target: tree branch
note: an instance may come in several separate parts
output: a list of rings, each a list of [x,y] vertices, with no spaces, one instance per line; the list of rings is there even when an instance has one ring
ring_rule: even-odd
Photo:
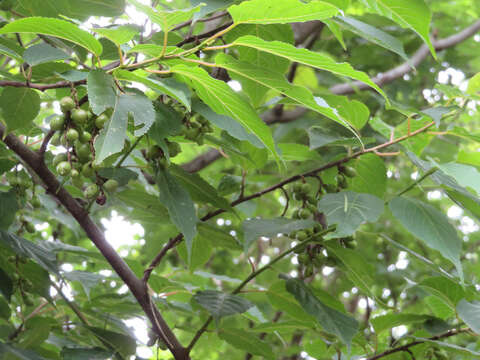
[[[103,233],[92,220],[86,210],[61,186],[56,177],[48,168],[44,162],[41,154],[35,152],[28,148],[19,138],[12,134],[5,135],[5,126],[0,123],[0,137],[4,143],[22,159],[35,173],[44,182],[47,193],[56,198],[75,219],[112,267],[128,287],[137,300],[147,316],[150,320],[156,333],[163,339],[176,359],[181,360],[189,360],[188,354],[179,342],[174,334],[156,308],[152,307],[150,303],[150,296],[145,285],[132,271],[105,238]]]
[[[466,329],[451,330],[443,334],[431,337],[425,340],[420,340],[416,341],[400,346],[393,348],[372,357],[367,358],[367,360],[377,360],[384,357],[397,352],[408,352],[409,348],[427,342],[426,340],[430,341],[434,341],[446,338],[457,335],[463,333],[471,331],[469,328],[464,328]]]

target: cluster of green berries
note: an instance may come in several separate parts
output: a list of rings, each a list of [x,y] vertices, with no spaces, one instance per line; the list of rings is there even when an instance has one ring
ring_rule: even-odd
[[[312,214],[316,212],[316,201],[315,197],[311,195],[312,189],[311,185],[307,183],[295,183],[292,188],[293,198],[298,201],[302,202],[302,207],[293,211],[292,217],[295,219],[306,219],[310,218]]]
[[[12,280],[13,286],[13,291],[19,291],[25,305],[28,306],[34,306],[33,297],[31,293],[33,289],[33,283],[28,279],[22,277],[21,272],[21,266],[27,263],[27,259],[23,257],[17,256],[11,256],[7,258],[9,262],[15,264],[16,271],[10,274]]]
[[[357,172],[355,168],[350,166],[346,166],[340,165],[342,166],[338,166],[338,172],[336,180],[337,185],[331,184],[323,184],[321,189],[327,193],[332,193],[340,191],[348,187],[348,183],[347,178],[352,178],[357,176]]]
[[[67,149],[67,153],[61,153],[56,155],[53,159],[52,164],[58,174],[63,177],[70,178],[73,185],[82,189],[86,198],[90,200],[96,198],[98,203],[101,204],[105,202],[104,190],[111,193],[115,191],[119,185],[117,181],[113,179],[109,179],[104,182],[100,186],[94,183],[89,185],[84,189],[84,178],[93,178],[101,165],[94,162],[93,153],[92,133],[94,134],[104,127],[109,118],[105,113],[93,118],[89,111],[76,107],[75,101],[70,97],[63,97],[60,102],[61,109],[64,115],[54,117],[50,122],[50,129],[56,131],[50,142],[54,145],[64,145]]]
[[[201,117],[191,117],[189,121],[184,124],[182,128],[182,135],[187,139],[195,142],[199,145],[203,145],[204,141],[204,136],[209,133],[213,133],[213,129],[209,123],[205,118]],[[196,120],[193,119],[196,118]]]

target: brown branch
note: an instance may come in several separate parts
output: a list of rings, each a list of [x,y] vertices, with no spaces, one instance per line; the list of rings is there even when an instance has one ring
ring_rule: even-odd
[[[232,25],[234,23],[230,22],[229,22],[216,28],[212,30],[205,32],[201,34],[192,36],[187,38],[176,44],[177,47],[181,47],[186,44],[191,43],[197,42],[199,40],[203,39],[208,38],[226,29]]]
[[[227,15],[228,15],[228,12],[224,11],[221,12],[215,15],[213,15],[207,18],[201,19],[196,20],[196,22],[207,22],[218,19]],[[175,26],[172,30],[169,31],[175,31],[187,26],[190,26],[193,22],[193,20],[189,20]]]
[[[457,335],[463,333],[471,331],[469,328],[464,328],[466,329],[450,330],[443,334],[437,335],[429,338],[425,340],[420,340],[416,341],[400,346],[388,350],[384,352],[374,356],[367,358],[367,360],[377,360],[381,358],[397,352],[408,352],[410,348],[417,345],[422,344],[428,341],[434,341],[446,338]]]
[[[62,204],[65,208],[76,220],[85,232],[115,271],[128,287],[137,300],[151,322],[155,331],[164,341],[176,359],[181,360],[189,360],[188,354],[168,325],[160,314],[157,308],[150,305],[150,296],[145,285],[132,271],[111,245],[106,240],[103,233],[90,217],[88,213],[61,185],[58,181],[56,176],[50,171],[44,162],[42,156],[28,148],[19,138],[12,134],[6,134],[4,125],[0,123],[0,137],[4,143],[22,159],[44,183],[48,193]]]

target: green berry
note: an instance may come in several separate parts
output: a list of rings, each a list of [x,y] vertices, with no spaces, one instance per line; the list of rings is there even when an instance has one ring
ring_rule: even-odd
[[[307,239],[308,238],[308,234],[304,231],[299,231],[296,236],[296,239],[300,241],[303,241]]]
[[[151,145],[147,150],[146,155],[147,159],[149,159],[150,160],[160,158],[163,153],[160,147],[159,147],[155,145]]]
[[[70,174],[72,178],[76,178],[79,177],[80,174],[78,170],[76,169],[72,169]]]
[[[82,168],[82,175],[88,178],[94,176],[95,172],[91,165],[90,161],[89,163],[84,164]]]
[[[71,97],[63,97],[60,101],[60,107],[63,113],[65,113],[74,109],[76,105],[74,101]]]
[[[67,139],[69,142],[73,142],[77,140],[79,138],[79,134],[78,131],[72,128],[68,130],[66,135]]]
[[[307,183],[303,183],[305,184],[301,184],[301,191],[303,194],[307,194],[311,192],[311,185]]]
[[[87,122],[88,118],[88,112],[82,109],[74,109],[71,114],[71,118],[74,123],[78,125],[81,125]]]
[[[309,210],[304,208],[299,211],[299,217],[302,219],[308,219],[310,216],[311,215]]]
[[[357,172],[355,168],[350,166],[345,166],[342,170],[343,174],[346,174],[344,175],[350,178],[354,178],[353,177],[357,176]]]
[[[75,149],[76,154],[80,162],[84,163],[89,161],[91,156],[91,152],[89,144],[76,144]]]
[[[314,271],[314,267],[312,263],[309,263],[306,267],[304,271],[304,277],[309,277],[313,275]]]
[[[66,153],[62,153],[55,155],[55,156],[52,161],[52,165],[55,167],[60,163],[66,161],[67,161],[68,158]]]
[[[327,184],[325,185],[324,186],[324,187],[327,193],[332,193],[337,192],[337,187],[335,185],[331,184]]]
[[[102,114],[96,118],[95,121],[95,125],[98,129],[102,129],[107,121],[109,120],[108,116],[104,114]]]
[[[30,233],[34,233],[36,230],[35,225],[30,222],[26,222],[25,225],[25,230]]]
[[[32,196],[31,203],[31,204],[33,208],[37,208],[41,207],[41,203],[37,196],[33,197]]]
[[[112,193],[116,191],[119,185],[118,181],[117,181],[113,179],[108,179],[103,185],[104,189],[108,192]]]
[[[84,191],[84,196],[88,199],[92,199],[96,197],[99,191],[99,189],[97,185],[96,184],[92,184],[88,186],[87,187]]]
[[[61,134],[59,133],[55,133],[52,138],[51,137],[50,143],[55,146],[59,146],[61,143]]]
[[[81,143],[88,143],[91,139],[92,137],[90,133],[86,131],[83,131],[80,135],[79,139]]]
[[[64,129],[65,119],[63,116],[56,116],[52,118],[50,122],[50,129],[54,131],[58,131]]]
[[[23,302],[24,300],[25,305],[29,306],[33,306],[34,304],[34,303],[31,296],[29,295],[25,295],[23,298]]]
[[[292,189],[294,193],[301,193],[302,189],[302,184],[298,183],[296,183],[293,185],[293,189]]]
[[[63,161],[59,163],[56,168],[58,174],[62,176],[66,176],[72,171],[70,163],[67,161]]]
[[[168,143],[168,148],[169,156],[173,158],[181,152],[181,148],[179,144],[175,142],[170,142],[172,143]]]

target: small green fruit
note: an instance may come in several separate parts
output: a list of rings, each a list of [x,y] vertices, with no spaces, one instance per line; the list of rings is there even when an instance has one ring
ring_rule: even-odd
[[[55,168],[59,163],[66,161],[67,161],[68,158],[66,153],[62,153],[58,154],[53,158],[52,164]]]
[[[88,112],[82,109],[74,109],[71,114],[71,118],[74,123],[78,125],[81,125],[87,122],[88,118]]]
[[[309,255],[305,253],[302,253],[298,255],[298,262],[303,265],[305,265],[309,263],[310,261],[310,257]]]
[[[88,186],[87,187],[84,191],[84,196],[88,199],[92,199],[96,197],[99,191],[99,189],[97,185],[96,184],[92,184]]]
[[[113,179],[108,179],[103,185],[104,189],[108,192],[112,193],[116,191],[119,185],[118,181],[117,181]]]
[[[307,194],[311,192],[311,185],[307,183],[303,183],[305,184],[301,184],[301,191],[303,194]]]
[[[25,230],[30,233],[34,233],[36,230],[34,224],[33,224],[30,222],[26,222],[25,225]]]
[[[79,134],[78,131],[72,128],[68,130],[66,135],[67,139],[69,142],[73,142],[77,140],[79,138]]]
[[[60,100],[60,107],[63,113],[65,113],[74,109],[76,105],[74,101],[71,97],[65,97]]]
[[[63,161],[59,163],[56,168],[58,174],[62,176],[66,176],[72,171],[70,163],[67,161]]]
[[[102,129],[106,123],[109,119],[107,115],[103,114],[102,114],[96,118],[95,121],[95,125],[98,129]]]
[[[181,152],[181,148],[179,144],[175,142],[171,142],[169,143],[168,144],[168,148],[169,156],[173,158]]]
[[[292,189],[294,193],[301,193],[302,191],[302,184],[298,183],[296,183],[294,184]]]
[[[148,148],[146,154],[147,159],[149,159],[150,160],[159,158],[162,154],[163,153],[160,147],[153,145]]]
[[[55,146],[59,146],[61,143],[61,134],[57,132],[57,133],[54,134],[50,141],[51,144]]]
[[[91,156],[91,152],[89,144],[76,144],[75,150],[76,152],[76,154],[80,162],[84,163],[89,161]]]
[[[331,184],[327,184],[325,185],[324,186],[324,187],[327,193],[332,193],[337,192],[337,187],[335,185]]]
[[[31,203],[31,204],[33,208],[37,208],[41,207],[41,203],[37,196],[33,197],[32,196]]]
[[[92,137],[90,133],[86,131],[83,131],[80,135],[79,139],[81,143],[88,143],[91,139]]]
[[[308,234],[304,231],[299,231],[296,236],[297,240],[302,241],[306,240],[308,238]]]
[[[34,303],[31,296],[29,295],[25,295],[23,298],[23,302],[24,300],[25,305],[29,306],[33,306],[34,304]]]
[[[64,128],[65,120],[63,116],[56,116],[52,118],[50,122],[50,129],[54,131],[58,131],[63,129]]]
[[[309,210],[305,208],[299,211],[299,217],[302,219],[308,219],[310,216],[311,215]]]
[[[82,175],[88,178],[94,176],[95,172],[93,168],[91,166],[91,162],[84,164],[82,168]]]
[[[342,170],[342,171],[347,177],[352,178],[356,176],[357,176],[357,172],[355,168],[350,166],[345,166]]]
[[[78,170],[76,169],[72,169],[70,174],[72,178],[76,178],[79,177],[80,174]]]

